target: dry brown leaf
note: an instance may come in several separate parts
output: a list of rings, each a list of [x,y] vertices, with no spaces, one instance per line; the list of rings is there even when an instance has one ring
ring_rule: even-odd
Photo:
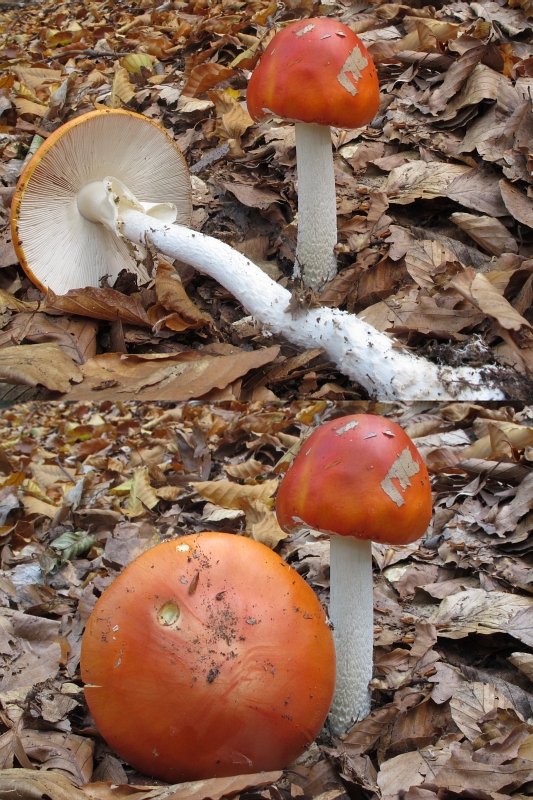
[[[281,542],[288,535],[281,529],[273,512],[265,503],[249,497],[241,497],[239,501],[240,506],[246,515],[246,534],[255,540],[260,542],[273,549]]]
[[[533,331],[533,326],[513,308],[510,304],[487,279],[482,273],[477,273],[471,285],[470,290],[477,306],[485,313],[495,318],[500,324],[504,328],[508,330],[519,330],[523,325]]]
[[[476,242],[487,251],[495,255],[500,255],[507,252],[515,254],[518,250],[518,246],[516,241],[505,226],[495,218],[485,215],[479,216],[462,212],[457,212],[450,215],[450,219],[462,229]]]
[[[0,380],[7,383],[34,386],[42,385],[51,390],[69,394],[72,382],[78,383],[84,378],[79,368],[62,350],[57,344],[33,344],[0,348]]]
[[[236,71],[221,64],[212,62],[194,66],[182,90],[181,96],[185,98],[194,98],[213,87],[220,82],[237,74]]]
[[[471,171],[469,167],[462,165],[437,162],[411,161],[392,170],[382,188],[391,203],[400,204],[408,204],[419,198],[430,199],[447,195],[450,188],[456,181]]]
[[[450,701],[451,714],[455,723],[470,741],[474,741],[482,731],[480,724],[485,716],[498,708],[510,708],[511,704],[507,698],[498,694],[494,685],[477,682],[470,682],[461,685],[454,693]]]
[[[202,780],[161,787],[157,786],[139,786],[133,785],[119,788],[117,795],[117,786],[107,783],[89,783],[82,787],[83,795],[83,800],[116,800],[123,797],[127,797],[131,794],[134,800],[221,800],[225,797],[232,797],[248,790],[260,789],[278,781],[283,775],[282,770],[252,774]],[[82,800],[76,796],[71,800]]]
[[[405,264],[408,272],[416,283],[423,288],[431,288],[434,284],[432,277],[446,270],[446,263],[455,261],[455,255],[443,245],[436,241],[425,240],[421,240],[409,247],[405,256]]]
[[[519,222],[533,229],[533,199],[524,194],[515,186],[510,183],[506,180],[502,179],[499,183],[502,198],[506,208],[511,215]]]
[[[278,484],[278,480],[268,480],[256,485],[242,485],[227,481],[216,481],[194,482],[190,483],[200,495],[211,502],[227,509],[242,509],[241,500],[260,502],[264,503],[275,494]]]
[[[431,616],[430,620],[437,629],[439,636],[447,638],[457,639],[465,637],[470,633],[491,634],[497,631],[507,632],[519,639],[523,635],[521,629],[512,631],[512,621],[520,612],[527,611],[533,607],[533,598],[520,596],[497,591],[488,592],[482,589],[471,588],[444,598],[439,607]]]
[[[101,320],[112,321],[119,319],[129,324],[150,327],[150,324],[143,306],[134,298],[109,288],[102,289],[94,287],[85,287],[85,288],[71,290],[64,295],[56,295],[49,289],[42,307],[44,311],[60,311],[66,314],[73,314]]]
[[[125,509],[125,513],[132,518],[145,512],[145,507],[151,509],[155,507],[160,500],[150,483],[150,477],[147,468],[143,467],[134,470],[129,497]]]
[[[117,400],[133,399],[147,401],[156,400],[173,402],[203,397],[215,389],[224,389],[253,369],[259,368],[273,361],[279,353],[279,346],[274,346],[263,350],[243,351],[235,346],[233,355],[213,356],[201,351],[188,351],[183,353],[155,355],[125,355],[109,353],[88,360],[81,368],[85,379],[72,398],[78,399]]]
[[[229,476],[240,480],[249,479],[253,479],[260,475],[264,474],[271,471],[272,467],[254,459],[250,458],[243,462],[238,464],[225,466],[225,471]]]
[[[95,744],[93,740],[75,734],[52,731],[41,732],[25,729],[21,734],[21,742],[29,758],[37,761],[42,764],[41,770],[53,770],[67,775],[76,785],[80,787],[89,780],[93,770],[93,753]]]
[[[244,134],[254,123],[253,119],[237,100],[237,99],[226,92],[213,90],[207,93],[215,105],[217,117],[217,122],[214,133],[220,142],[227,141],[233,139],[240,143],[241,138]]]
[[[117,68],[113,79],[110,102],[111,107],[120,107],[120,103],[115,103],[116,98],[124,104],[129,104],[135,95],[135,88],[129,79],[128,71],[124,68]]]
[[[87,800],[87,795],[64,775],[60,773],[23,769],[7,769],[0,771],[0,796],[7,798],[11,797],[20,800],[35,800],[45,797],[50,800]]]
[[[210,315],[203,312],[191,301],[186,292],[180,277],[172,265],[164,261],[160,261],[157,271],[155,283],[155,288],[160,307],[163,312],[162,316],[166,316],[165,321],[165,326],[172,330],[181,330],[201,328],[212,323]],[[158,321],[154,319],[156,306],[149,309],[148,316],[153,325]],[[168,312],[177,312],[169,317]]]
[[[465,207],[493,217],[507,216],[508,211],[503,201],[499,185],[494,175],[489,170],[477,169],[469,169],[458,177],[447,187],[446,196]]]
[[[533,655],[528,653],[515,652],[508,656],[508,660],[529,678],[533,683]]]

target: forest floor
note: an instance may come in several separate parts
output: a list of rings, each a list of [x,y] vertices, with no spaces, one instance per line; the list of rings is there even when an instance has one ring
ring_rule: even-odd
[[[24,275],[13,249],[8,224],[12,193],[32,148],[63,123],[97,108],[128,108],[161,123],[183,151],[191,172],[193,195],[192,227],[226,242],[249,257],[274,280],[291,289],[296,240],[297,187],[294,127],[280,119],[254,124],[245,106],[247,80],[264,47],[284,22],[315,14],[335,16],[357,33],[371,53],[379,73],[382,101],[376,119],[364,130],[332,130],[336,173],[339,273],[311,302],[349,311],[399,341],[403,346],[440,364],[512,367],[526,382],[505,386],[507,399],[524,400],[533,393],[529,380],[533,369],[533,217],[532,158],[533,15],[529,1],[380,4],[360,0],[320,6],[304,0],[276,4],[267,0],[172,0],[156,7],[152,2],[0,2],[0,222],[4,225],[0,244],[0,400],[112,398],[118,389],[122,400],[339,400],[368,399],[364,389],[340,372],[319,347],[302,350],[261,330],[225,288],[186,265],[155,259],[151,280],[140,285],[131,273],[122,274],[113,286],[74,287],[67,295],[45,297]]]
[[[533,565],[529,541],[533,524],[533,407],[482,407],[470,404],[379,404],[298,400],[286,405],[228,403],[216,404],[28,403],[0,412],[0,495],[2,558],[0,577],[0,650],[4,664],[0,688],[0,797],[110,800],[124,797],[211,800],[233,795],[245,800],[287,800],[298,797],[328,800],[439,800],[457,798],[484,800],[526,800],[533,783]],[[132,559],[155,544],[184,534],[211,530],[250,536],[274,548],[304,577],[328,609],[329,587],[329,543],[308,533],[287,539],[276,522],[272,501],[290,449],[319,424],[334,417],[368,411],[386,416],[404,426],[426,461],[432,480],[434,515],[426,536],[407,546],[374,545],[374,677],[372,681],[372,713],[344,736],[331,736],[326,725],[307,753],[282,772],[214,779],[172,787],[132,770],[99,736],[84,700],[79,664],[82,631],[98,597]]]

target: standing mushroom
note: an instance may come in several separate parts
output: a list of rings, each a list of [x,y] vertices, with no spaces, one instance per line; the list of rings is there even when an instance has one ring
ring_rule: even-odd
[[[250,115],[257,122],[273,114],[295,122],[298,188],[298,234],[296,256],[297,273],[301,268],[305,285],[317,290],[336,274],[336,257],[334,248],[337,243],[336,195],[330,126],[358,129],[372,121],[379,107],[379,82],[372,58],[360,40],[350,28],[334,19],[322,17],[301,20],[287,25],[269,43],[251,77],[247,92],[247,104]]]
[[[343,733],[370,712],[369,682],[372,676],[373,625],[372,574],[372,541],[398,545],[412,543],[425,532],[430,522],[432,510],[430,481],[426,467],[414,444],[400,426],[382,417],[371,415],[351,415],[330,421],[316,429],[302,445],[282,481],[276,499],[276,510],[280,527],[289,532],[308,527],[330,536],[330,616],[333,624],[337,663],[336,688],[329,721],[334,732]]]
[[[209,532],[185,536],[152,547],[130,563],[100,597],[89,619],[82,642],[81,669],[87,703],[102,736],[130,765],[146,774],[172,783],[283,769],[312,743],[325,721],[335,684],[335,655],[331,631],[320,602],[308,584],[282,558],[260,542],[232,534]]]

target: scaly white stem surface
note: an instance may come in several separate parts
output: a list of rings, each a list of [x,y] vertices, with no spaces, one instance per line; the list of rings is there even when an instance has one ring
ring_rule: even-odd
[[[355,316],[335,309],[323,308],[301,311],[295,316],[286,310],[292,295],[246,257],[221,241],[176,224],[169,224],[144,213],[139,203],[114,178],[104,180],[109,194],[109,210],[102,213],[101,222],[129,241],[141,245],[149,244],[172,259],[180,259],[217,281],[229,291],[247,311],[271,331],[281,335],[294,344],[305,349],[321,348],[342,373],[363,386],[371,396],[383,400],[503,400],[505,396],[502,390],[493,386],[488,369],[440,367],[399,348],[391,339]],[[161,208],[157,207],[149,213],[159,213]],[[95,209],[86,214],[98,214]]]
[[[298,193],[298,227],[295,272],[301,271],[304,285],[318,291],[326,282],[334,277],[337,271],[336,255],[334,251],[337,240],[336,198],[333,157],[330,126],[297,122],[295,126],[297,163]]]
[[[373,592],[372,569],[372,542],[348,536],[330,536],[330,618],[333,625],[337,667],[335,693],[329,716],[331,730],[337,733],[344,733],[358,721],[366,717],[370,711],[370,695],[368,684],[372,677],[373,649]]]

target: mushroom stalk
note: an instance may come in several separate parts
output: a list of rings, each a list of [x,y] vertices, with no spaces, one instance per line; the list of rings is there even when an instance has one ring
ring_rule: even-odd
[[[329,718],[331,728],[334,733],[344,733],[358,721],[366,717],[370,711],[370,701],[369,682],[372,677],[373,649],[373,595],[372,572],[372,541],[356,539],[350,536],[330,536],[330,617],[333,627],[337,665],[335,692]]]
[[[296,140],[298,190],[298,230],[295,269],[295,274],[302,274],[304,284],[315,290],[319,290],[326,282],[334,277],[337,271],[336,256],[334,250],[337,240],[336,198],[333,157],[330,126],[297,122],[295,126]]]
[[[343,374],[362,385],[372,397],[382,400],[505,400],[504,392],[493,385],[487,367],[482,371],[465,367],[440,367],[399,348],[390,338],[355,316],[336,309],[322,308],[303,311],[294,316],[287,309],[292,295],[243,255],[221,241],[179,225],[163,222],[142,212],[140,203],[114,178],[106,178],[104,182],[110,199],[107,205],[101,202],[101,193],[94,191],[95,205],[90,211],[85,204],[83,212],[127,240],[141,246],[150,245],[170,258],[182,260],[217,281],[228,290],[247,311],[271,331],[306,349],[320,347]],[[156,206],[149,211],[161,216],[166,209]],[[498,374],[497,369],[494,373],[494,383]]]

